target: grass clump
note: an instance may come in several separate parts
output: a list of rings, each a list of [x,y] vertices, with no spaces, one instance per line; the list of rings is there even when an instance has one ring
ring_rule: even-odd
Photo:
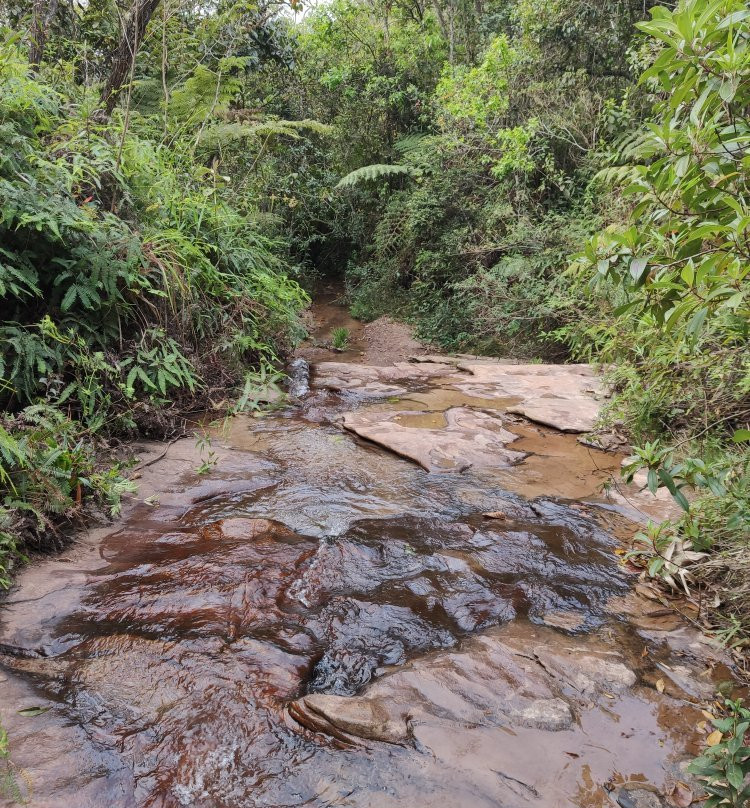
[[[349,344],[350,338],[350,331],[345,327],[338,327],[333,329],[331,336],[331,343],[334,349],[341,351],[346,350]]]
[[[29,804],[23,795],[16,776],[16,772],[10,757],[10,745],[7,732],[0,723],[0,796],[22,805]]]

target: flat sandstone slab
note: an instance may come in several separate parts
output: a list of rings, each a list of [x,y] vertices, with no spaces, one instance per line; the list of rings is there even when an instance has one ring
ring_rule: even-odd
[[[508,449],[507,445],[516,440],[517,436],[504,428],[500,417],[462,407],[453,407],[444,412],[445,426],[432,428],[419,425],[425,413],[403,412],[388,413],[367,411],[358,411],[344,414],[343,425],[347,430],[416,462],[428,471],[463,471],[471,467],[507,467],[525,458],[525,453]]]
[[[411,390],[429,387],[457,391],[478,399],[512,399],[516,402],[508,411],[563,432],[581,433],[590,431],[594,428],[602,406],[603,392],[600,382],[591,366],[583,364],[554,365],[534,364],[513,364],[488,360],[465,361],[447,357],[441,362],[438,356],[427,356],[424,361],[402,362],[386,367],[329,362],[315,365],[314,387],[342,391],[354,391],[364,396],[379,397],[402,395]]]
[[[508,408],[508,412],[521,415],[530,420],[563,432],[582,433],[591,431],[594,427],[601,410],[601,404],[592,398],[587,398],[581,397],[569,399],[549,397],[534,399]]]
[[[367,396],[383,396],[403,394],[416,385],[424,385],[432,379],[455,374],[455,366],[447,363],[427,362],[422,363],[400,362],[387,366],[363,365],[340,362],[321,362],[314,365],[313,387],[341,391],[351,390]]]
[[[556,365],[529,364],[523,365],[463,362],[457,366],[457,370],[467,374],[466,379],[451,383],[456,388],[468,394],[488,398],[521,398],[520,402],[507,410],[544,425],[566,432],[587,432],[593,429],[600,412],[602,392],[601,385],[591,366],[582,364]]]

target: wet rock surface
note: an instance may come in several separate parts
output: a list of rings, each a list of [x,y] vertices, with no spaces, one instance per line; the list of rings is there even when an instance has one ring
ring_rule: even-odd
[[[508,466],[523,459],[524,454],[507,448],[507,444],[516,440],[518,436],[504,428],[502,420],[496,416],[462,407],[448,409],[437,419],[414,412],[396,412],[385,417],[379,412],[347,413],[342,421],[345,428],[402,456],[413,460],[428,471],[463,471],[472,467],[497,467]]]
[[[215,466],[199,476],[200,452],[191,439],[151,449],[141,471],[142,490],[115,527],[86,534],[66,554],[25,569],[0,614],[0,722],[8,729],[19,788],[38,806],[246,808],[250,806],[433,806],[437,801],[458,808],[573,805],[609,807],[634,783],[647,793],[665,793],[680,762],[698,751],[698,704],[713,676],[727,677],[721,652],[700,642],[688,629],[640,607],[629,576],[615,554],[617,532],[629,526],[595,491],[607,457],[543,429],[514,448],[515,426],[506,409],[533,395],[593,401],[597,382],[586,367],[575,368],[564,383],[559,370],[433,357],[380,368],[342,363],[313,368],[313,389],[294,407],[262,419],[238,418],[214,433]],[[389,425],[418,435],[407,460],[344,431],[340,421]],[[523,477],[537,459],[548,477]],[[470,444],[457,447],[450,425]]]
[[[455,375],[456,382],[463,378],[455,374],[455,365],[431,362],[415,363],[401,361],[391,365],[355,365],[339,362],[321,362],[314,367],[313,386],[339,392],[344,391],[353,391],[362,396],[369,397],[380,397],[404,394],[416,384],[424,383],[432,379]]]
[[[587,432],[594,428],[604,397],[600,382],[589,365],[524,365],[485,361],[435,362],[436,357],[427,357],[428,361],[400,362],[388,366],[360,365],[354,366],[344,363],[326,362],[317,364],[313,383],[315,387],[340,391],[354,391],[365,397],[401,396],[416,385],[431,379],[440,379],[441,385],[476,398],[507,400],[508,412],[520,414],[531,420],[565,432]]]

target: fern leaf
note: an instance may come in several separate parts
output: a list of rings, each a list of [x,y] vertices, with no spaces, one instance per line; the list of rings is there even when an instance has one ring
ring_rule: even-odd
[[[394,147],[400,154],[405,155],[418,151],[428,146],[436,139],[435,136],[418,133],[407,135],[400,138],[394,143]]]
[[[74,284],[69,287],[60,304],[63,311],[67,311],[71,308],[79,294],[79,288]]]
[[[396,164],[373,164],[354,170],[341,179],[336,186],[336,188],[350,187],[364,181],[372,181],[386,177],[390,177],[398,175],[412,175],[413,171],[410,167]]]

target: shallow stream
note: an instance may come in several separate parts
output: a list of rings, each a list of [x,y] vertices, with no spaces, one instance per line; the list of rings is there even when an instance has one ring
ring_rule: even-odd
[[[632,596],[634,578],[615,555],[619,538],[633,530],[620,505],[608,503],[599,490],[621,458],[584,447],[575,439],[516,418],[508,422],[527,458],[512,467],[433,473],[341,429],[341,414],[364,408],[384,411],[419,407],[422,416],[402,426],[440,428],[443,411],[455,405],[502,413],[504,404],[442,389],[439,382],[416,380],[405,395],[376,398],[315,388],[302,402],[262,418],[239,417],[212,432],[213,465],[206,474],[195,473],[205,455],[190,438],[172,444],[163,459],[142,468],[141,491],[117,526],[85,533],[67,554],[28,567],[0,613],[0,710],[11,741],[17,783],[33,805],[77,808],[307,806],[615,806],[619,788],[642,784],[659,793],[680,777],[679,763],[698,749],[699,702],[726,673],[717,654],[658,604]],[[427,706],[404,713],[407,729],[399,742],[309,719],[298,700],[313,694],[347,697],[369,692],[376,683],[382,705],[396,698]],[[534,705],[561,703],[565,720],[491,707],[510,665],[497,657],[498,642],[521,666],[513,690]],[[616,660],[628,676],[572,678],[560,654],[576,659]],[[470,716],[421,685],[451,668],[450,692],[480,712]],[[394,696],[381,688],[406,670],[413,679]],[[494,644],[490,650],[471,645],[472,637]],[[35,716],[18,712],[31,706],[45,709]]]

